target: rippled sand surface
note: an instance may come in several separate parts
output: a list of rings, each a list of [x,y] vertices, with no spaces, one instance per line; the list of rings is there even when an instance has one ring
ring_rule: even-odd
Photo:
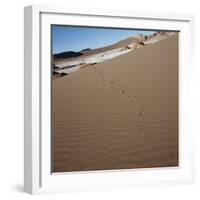
[[[53,172],[61,172],[91,170],[102,170],[121,169],[178,166],[178,34],[171,37],[153,44],[148,45],[127,54],[103,62],[98,64],[83,68],[72,74],[53,80],[53,95],[52,104],[53,108],[52,117],[53,128],[52,132],[53,136]]]

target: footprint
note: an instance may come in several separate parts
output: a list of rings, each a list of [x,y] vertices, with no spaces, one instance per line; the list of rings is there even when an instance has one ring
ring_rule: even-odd
[[[123,89],[122,94],[125,94],[125,91]]]
[[[114,83],[114,81],[110,81],[110,84],[113,85]]]
[[[144,128],[144,126],[142,125],[140,126],[138,126],[138,132],[141,133],[143,132]]]
[[[131,98],[131,96],[128,96],[128,98]]]
[[[141,110],[137,110],[137,117],[141,117],[144,113],[145,112]]]

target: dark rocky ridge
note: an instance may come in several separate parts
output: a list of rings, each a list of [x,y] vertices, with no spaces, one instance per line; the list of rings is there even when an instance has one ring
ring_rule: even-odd
[[[56,54],[53,55],[53,59],[56,60],[62,59],[65,58],[65,59],[70,58],[77,57],[83,55],[83,53],[79,52],[69,51],[65,51],[67,52],[64,52]]]

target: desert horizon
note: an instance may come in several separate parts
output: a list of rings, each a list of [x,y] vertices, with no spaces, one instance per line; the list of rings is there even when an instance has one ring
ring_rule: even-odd
[[[52,172],[90,171],[95,170],[104,170],[127,169],[178,166],[178,45],[179,33],[171,31],[156,31],[150,32],[142,30],[136,31],[131,36],[131,30],[122,34],[120,31],[115,35],[115,31],[108,33],[102,29],[100,38],[98,32],[92,31],[88,27],[86,33],[80,34],[78,39],[73,36],[77,34],[75,27],[73,32],[66,27],[65,32],[54,32],[53,39],[57,37],[58,42],[52,45],[57,47],[57,52],[52,51],[52,126]],[[64,44],[59,42],[67,36],[68,46],[72,45],[71,49],[57,44]],[[111,39],[107,41],[106,45],[102,45],[109,36]],[[98,47],[94,46],[97,39],[99,43]],[[70,39],[70,32],[74,34]],[[98,39],[92,36],[98,35]],[[116,37],[114,43],[112,37]],[[73,49],[73,44],[77,47]]]

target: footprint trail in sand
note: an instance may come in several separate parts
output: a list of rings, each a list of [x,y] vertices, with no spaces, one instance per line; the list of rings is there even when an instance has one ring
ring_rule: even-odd
[[[114,89],[118,89],[120,94],[124,96],[129,100],[135,104],[136,109],[136,113],[137,121],[140,122],[144,114],[144,112],[141,108],[140,110],[140,106],[138,102],[137,103],[137,98],[135,96],[131,96],[131,95],[127,93],[125,89],[121,89],[113,80],[111,81],[110,82],[111,88]],[[144,132],[144,125],[139,125],[137,128],[137,133],[143,134]]]
[[[143,124],[142,126],[141,120],[142,122],[142,118],[144,115],[144,110],[139,107],[141,107],[138,102],[136,96],[133,96],[129,94],[128,93],[125,89],[123,89],[113,80],[107,81],[104,76],[103,72],[101,70],[94,66],[93,68],[95,71],[100,77],[100,80],[101,78],[103,84],[106,83],[110,85],[108,86],[110,86],[112,90],[116,90],[118,91],[120,95],[122,95],[128,99],[126,100],[129,100],[132,104],[133,102],[136,109],[136,118],[140,125],[137,128],[137,133],[142,134],[144,134],[144,130],[145,128]]]

